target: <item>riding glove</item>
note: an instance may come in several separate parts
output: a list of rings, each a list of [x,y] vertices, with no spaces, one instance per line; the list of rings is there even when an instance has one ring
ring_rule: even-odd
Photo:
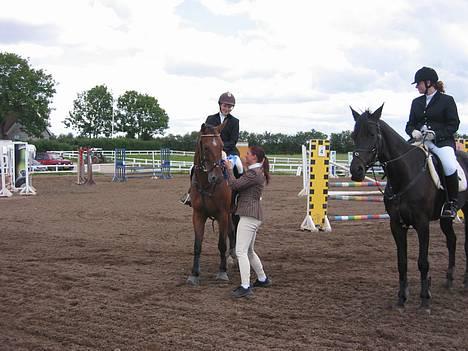
[[[413,138],[417,141],[421,140],[423,137],[422,133],[420,133],[422,132],[416,129],[414,129],[411,134]]]
[[[425,131],[424,130],[423,135],[425,140],[431,141],[435,139],[435,132],[433,130],[429,130],[429,129]]]

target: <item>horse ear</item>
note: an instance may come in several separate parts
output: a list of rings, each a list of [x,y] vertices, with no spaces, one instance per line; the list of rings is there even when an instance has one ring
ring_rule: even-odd
[[[384,102],[377,110],[372,113],[372,118],[376,120],[379,120],[382,114],[383,106],[384,108]]]
[[[206,124],[204,122],[201,126],[201,127],[200,131],[203,132],[204,132],[206,128]]]
[[[227,120],[226,120],[221,124],[219,125],[215,128],[217,132],[217,134],[220,134],[222,130],[225,126],[227,122]]]
[[[355,121],[357,121],[357,120],[360,116],[360,114],[354,110],[351,106],[349,106],[352,112],[352,114],[354,118]]]

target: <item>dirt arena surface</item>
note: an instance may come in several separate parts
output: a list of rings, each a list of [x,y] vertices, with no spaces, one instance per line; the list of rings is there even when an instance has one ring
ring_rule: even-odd
[[[38,196],[0,198],[0,350],[288,350],[468,350],[468,294],[463,292],[462,281],[465,264],[463,226],[456,225],[458,239],[456,280],[452,292],[443,287],[447,262],[445,238],[436,224],[432,225],[430,252],[433,303],[431,316],[419,311],[419,273],[417,269],[417,238],[414,231],[409,232],[409,270],[410,298],[404,315],[394,309],[398,284],[395,246],[386,221],[351,222],[332,223],[333,233],[311,233],[297,230],[305,216],[305,197],[297,197],[303,178],[290,176],[275,176],[263,195],[266,221],[258,235],[256,249],[274,283],[270,289],[257,289],[253,299],[232,300],[229,292],[239,284],[239,272],[233,269],[229,271],[231,282],[222,284],[214,280],[218,265],[217,236],[208,224],[202,254],[202,284],[197,288],[184,284],[192,265],[193,236],[190,208],[176,202],[188,185],[187,176],[177,176],[170,180],[132,179],[125,183],[112,183],[110,177],[97,176],[95,187],[77,186],[71,176],[34,176]],[[339,215],[379,213],[384,205],[372,203],[331,201],[330,213]]]

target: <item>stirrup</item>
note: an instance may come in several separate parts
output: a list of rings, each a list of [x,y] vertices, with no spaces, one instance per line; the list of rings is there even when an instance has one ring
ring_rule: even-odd
[[[453,219],[455,218],[457,214],[457,210],[455,202],[451,201],[444,203],[441,213],[441,218],[449,218]]]
[[[186,194],[184,194],[179,200],[179,202],[185,205],[191,206],[191,201],[190,194],[188,193]]]

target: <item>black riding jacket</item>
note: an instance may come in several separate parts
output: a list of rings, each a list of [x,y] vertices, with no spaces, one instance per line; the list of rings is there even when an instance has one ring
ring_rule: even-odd
[[[422,126],[425,125],[435,132],[435,137],[434,144],[439,147],[448,146],[455,147],[455,142],[454,135],[457,131],[460,123],[456,104],[453,97],[437,91],[430,101],[426,108],[426,95],[415,98],[412,102],[409,119],[405,129],[406,133],[411,136],[413,129],[421,130]]]
[[[221,132],[221,138],[224,144],[223,150],[225,151],[228,156],[234,154],[239,155],[236,145],[239,137],[239,120],[230,114],[229,113],[224,121],[227,121],[225,126]],[[218,112],[216,114],[208,116],[206,120],[206,123],[216,127],[222,123]]]

